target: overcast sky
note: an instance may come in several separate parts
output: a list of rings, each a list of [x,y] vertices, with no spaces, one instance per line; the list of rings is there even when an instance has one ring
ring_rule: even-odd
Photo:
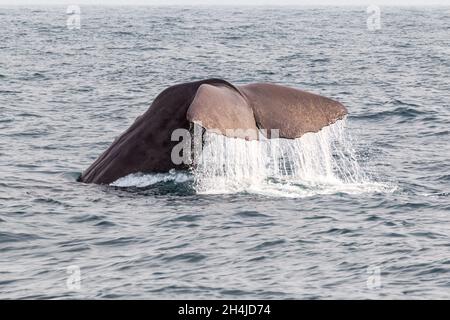
[[[234,5],[238,4],[243,5],[359,5],[366,6],[371,4],[384,5],[445,5],[450,6],[450,0],[398,0],[394,1],[390,0],[308,0],[225,0],[221,1],[205,0],[118,0],[0,0],[0,5],[64,5],[74,4],[79,5],[196,5],[200,4],[207,5]]]

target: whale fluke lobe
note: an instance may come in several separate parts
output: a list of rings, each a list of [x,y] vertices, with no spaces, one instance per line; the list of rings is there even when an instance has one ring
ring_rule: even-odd
[[[304,134],[310,132],[317,132],[325,126],[329,125],[344,117],[347,113],[346,108],[338,102],[318,95],[289,87],[272,84],[261,83],[242,86],[241,90],[251,103],[252,108],[256,121],[260,127],[267,130],[278,129],[280,138],[294,139],[300,137]]]
[[[88,183],[108,184],[128,174],[138,172],[164,172],[174,169],[187,169],[189,164],[175,164],[171,158],[172,149],[180,142],[172,140],[172,133],[178,129],[191,130],[193,122],[206,129],[226,136],[251,140],[258,139],[258,131],[268,131],[269,139],[271,130],[279,130],[279,138],[296,139],[308,132],[316,132],[344,117],[347,113],[346,108],[338,102],[318,95],[280,85],[261,83],[237,86],[219,78],[174,85],[161,92],[155,99],[148,110],[141,116],[123,133],[108,148],[81,176],[79,180]]]
[[[223,85],[218,85],[202,84],[197,91],[196,95],[189,108],[186,116],[188,121],[199,124],[206,129],[214,130],[224,135],[232,137],[245,138],[244,132],[250,132],[251,136],[246,138],[256,139],[258,130],[252,108],[242,93],[236,88]]]

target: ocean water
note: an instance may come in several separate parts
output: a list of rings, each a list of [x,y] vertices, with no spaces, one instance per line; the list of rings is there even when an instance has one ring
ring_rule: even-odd
[[[47,299],[88,298],[154,299],[159,298],[367,299],[450,298],[450,41],[450,8],[381,8],[381,30],[368,30],[365,7],[81,7],[80,29],[67,28],[66,7],[0,7],[0,298],[43,298]],[[294,141],[280,141],[274,149],[264,141],[258,143],[234,141],[210,134],[199,166],[195,171],[131,175],[108,186],[81,184],[75,180],[119,134],[144,112],[158,93],[169,85],[212,77],[223,78],[238,85],[254,82],[272,82],[296,87],[340,100],[350,110],[348,118],[326,129]]]

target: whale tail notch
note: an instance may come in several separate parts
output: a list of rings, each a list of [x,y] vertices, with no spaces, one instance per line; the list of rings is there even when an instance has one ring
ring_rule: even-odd
[[[200,124],[208,130],[231,137],[251,139],[257,139],[258,134],[250,135],[242,133],[257,132],[259,128],[270,136],[271,130],[279,130],[279,138],[296,139],[309,132],[318,132],[323,128],[341,119],[347,114],[347,110],[341,103],[319,95],[284,86],[264,83],[260,83],[238,87],[231,87],[224,84],[217,85],[211,84],[204,84],[199,87],[186,115],[188,121]]]

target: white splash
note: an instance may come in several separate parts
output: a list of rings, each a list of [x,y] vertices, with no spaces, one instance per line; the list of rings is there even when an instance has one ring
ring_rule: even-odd
[[[120,187],[135,187],[142,188],[162,182],[168,182],[183,183],[192,180],[192,175],[184,172],[177,172],[174,170],[172,170],[167,173],[143,174],[145,173],[133,173],[121,178],[110,184],[111,186]]]
[[[383,184],[372,181],[360,166],[351,143],[345,134],[345,119],[326,127],[317,133],[308,133],[297,139],[275,139],[256,141],[230,138],[212,133],[205,132],[203,150],[194,162],[196,165],[193,171],[195,188],[198,193],[224,193],[247,192],[276,196],[299,197],[340,192],[349,193],[376,192],[386,192],[389,187]]]

